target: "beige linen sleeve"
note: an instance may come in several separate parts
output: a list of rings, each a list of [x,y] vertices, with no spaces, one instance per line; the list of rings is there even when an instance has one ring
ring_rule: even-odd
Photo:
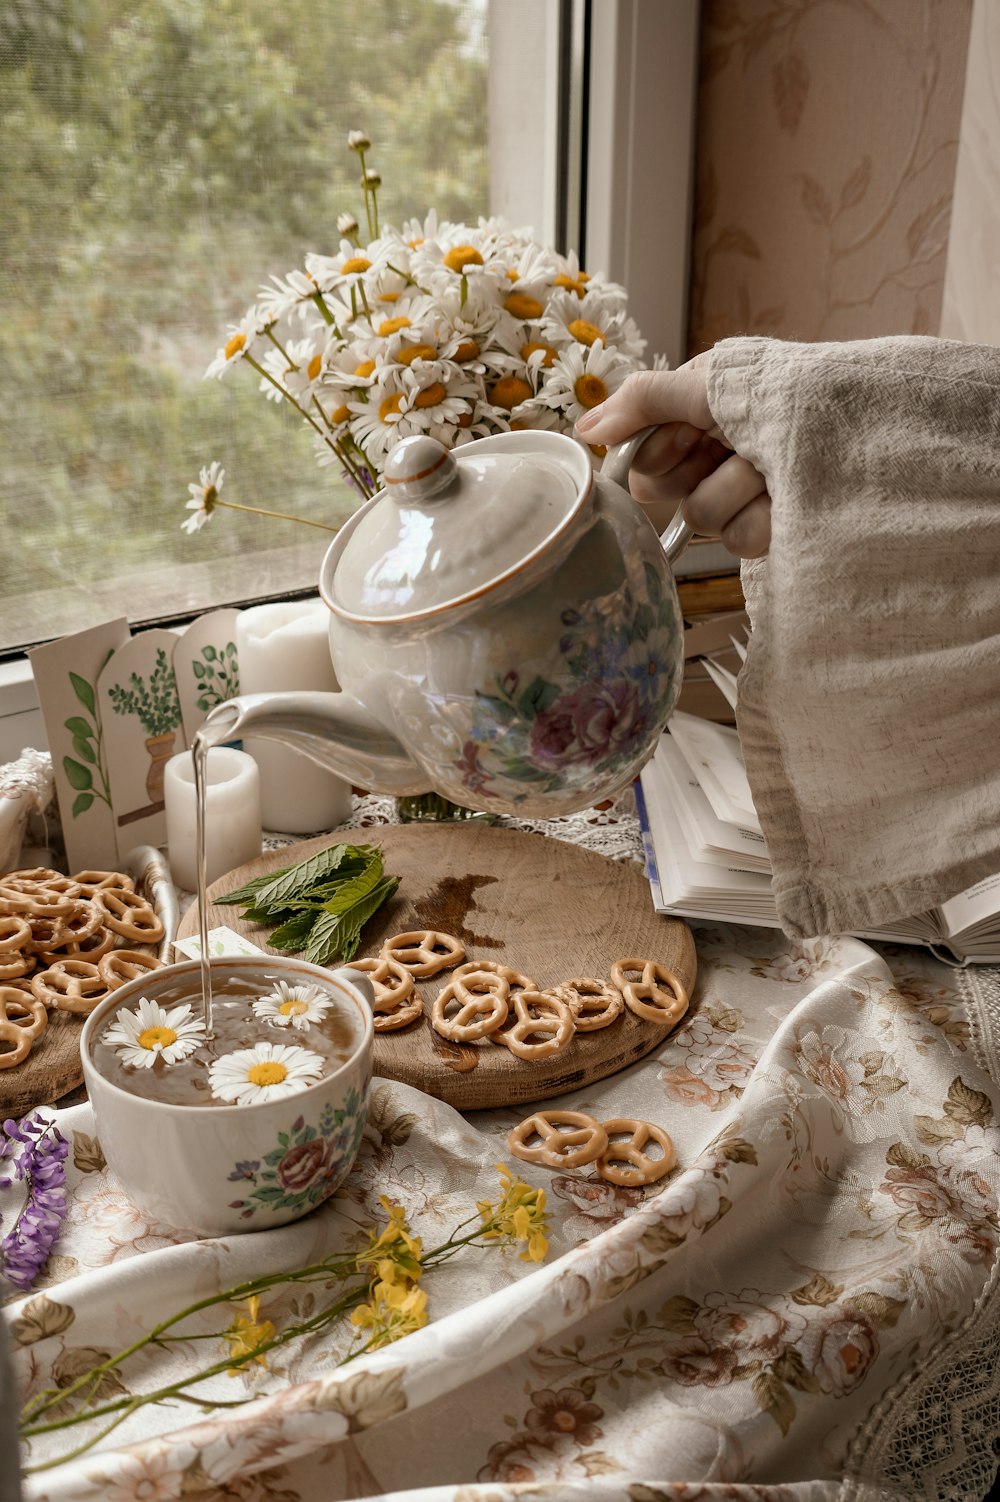
[[[772,540],[768,558],[744,564],[743,579],[753,630],[739,689],[738,726],[753,794],[771,857],[779,918],[787,932],[799,936],[879,928],[928,909],[1000,869],[1000,349],[914,336],[811,345],[749,337],[724,340],[711,352],[709,406],[728,440],[764,474],[772,500]]]

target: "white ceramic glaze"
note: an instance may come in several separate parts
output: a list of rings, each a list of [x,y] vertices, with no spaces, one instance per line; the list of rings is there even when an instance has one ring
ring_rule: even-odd
[[[243,696],[215,709],[202,729],[212,744],[245,733],[286,741],[364,787],[399,795],[434,789],[459,804],[499,813],[550,817],[592,805],[630,782],[651,754],[679,695],[683,670],[683,624],[669,561],[683,549],[690,532],[678,523],[664,545],[625,487],[631,459],[647,433],[612,451],[597,475],[583,446],[561,433],[516,432],[471,442],[442,462],[440,447],[427,437],[403,441],[391,455],[387,487],[353,514],[331,543],[322,566],[319,591],[330,608],[330,647],[343,693]]]
[[[93,1045],[121,1008],[135,1006],[143,995],[155,1001],[164,988],[188,976],[197,986],[199,966],[195,960],[168,966],[129,982],[103,999],[87,1018],[80,1041],[84,1074],[104,1155],[133,1203],[147,1215],[198,1237],[268,1229],[300,1218],[334,1193],[352,1167],[365,1125],[371,1069],[373,1028],[368,977],[347,967],[333,972],[298,959],[270,956],[234,956],[212,961],[213,975],[265,973],[292,984],[316,983],[333,992],[350,1015],[358,1043],[342,1067],[296,1094],[252,1105],[187,1106],[145,1099],[110,1082],[94,1067]],[[308,1044],[308,1034],[296,1032],[275,1041]]]

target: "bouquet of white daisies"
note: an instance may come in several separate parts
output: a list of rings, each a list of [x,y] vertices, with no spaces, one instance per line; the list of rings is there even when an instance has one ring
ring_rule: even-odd
[[[353,215],[339,217],[340,248],[334,255],[307,254],[304,269],[273,277],[227,338],[205,373],[223,379],[237,364],[252,368],[267,399],[291,403],[310,430],[320,464],[334,464],[363,498],[376,493],[387,454],[404,437],[427,432],[450,448],[498,432],[522,429],[571,430],[584,411],[603,402],[633,370],[642,368],[645,343],[627,309],[624,287],[582,269],[575,254],[560,255],[499,218],[480,218],[476,227],[439,221],[435,212],[396,227],[378,225],[379,174],[364,164],[369,138],[355,130],[347,141],[360,158],[367,241]],[[214,461],[191,486],[184,529],[193,534],[218,506],[261,511],[220,497],[224,471]]]

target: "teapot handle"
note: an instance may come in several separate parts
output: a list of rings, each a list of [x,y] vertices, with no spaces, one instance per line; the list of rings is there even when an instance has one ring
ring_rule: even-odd
[[[655,425],[643,429],[624,442],[609,449],[600,472],[628,491],[628,474],[632,463],[639,449],[645,441],[656,429]],[[682,554],[691,538],[695,535],[693,530],[683,519],[681,506],[677,511],[660,538],[668,562],[673,563]]]

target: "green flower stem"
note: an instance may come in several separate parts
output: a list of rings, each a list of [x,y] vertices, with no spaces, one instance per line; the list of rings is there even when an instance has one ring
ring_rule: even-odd
[[[272,327],[268,327],[265,331],[266,335],[285,359],[289,369],[293,369],[297,368],[281,341],[274,335]]]
[[[326,323],[332,327],[338,338],[342,336],[333,316],[328,307],[322,293],[318,291],[312,295],[312,299]]]
[[[372,210],[370,205],[364,152],[363,148],[358,150],[361,173],[361,183],[363,190],[365,206],[370,241],[376,238],[377,232],[372,216]]]
[[[296,408],[307,423],[309,423],[320,436],[326,438],[323,430],[308,411],[301,405],[297,399],[258,362],[251,355],[247,354],[242,358],[265,379],[271,383],[284,399]]]
[[[26,1475],[51,1469],[86,1452],[140,1408],[172,1400],[193,1403],[205,1410],[237,1404],[199,1399],[187,1390],[223,1372],[237,1370],[288,1343],[326,1328],[368,1298],[377,1276],[380,1248],[370,1246],[348,1257],[327,1261],[294,1271],[263,1275],[197,1301],[165,1319],[127,1347],[99,1363],[63,1389],[46,1388],[26,1404],[22,1412],[21,1436],[24,1440],[108,1418],[112,1421],[96,1434],[69,1452],[26,1468]],[[313,1316],[288,1327],[240,1354],[231,1352],[193,1374],[146,1394],[127,1394],[97,1406],[90,1406],[104,1376],[118,1373],[125,1361],[148,1347],[166,1348],[169,1344],[208,1339],[224,1340],[233,1330],[187,1336],[168,1334],[174,1327],[203,1310],[225,1304],[240,1303],[271,1288],[359,1276],[368,1269],[367,1276]],[[460,1233],[477,1218],[471,1215],[461,1222],[445,1241],[421,1257],[421,1271],[441,1265],[467,1245],[485,1245],[490,1233],[501,1232],[503,1245],[512,1239],[502,1228],[498,1213],[464,1234]],[[42,1421],[45,1414],[83,1392],[83,1404],[74,1414]],[[337,1362],[344,1366],[373,1347],[377,1337],[373,1336]]]
[[[222,499],[217,495],[212,507],[225,507],[240,511],[295,522],[334,533],[340,529],[308,518],[296,516],[267,508],[251,506]]]

